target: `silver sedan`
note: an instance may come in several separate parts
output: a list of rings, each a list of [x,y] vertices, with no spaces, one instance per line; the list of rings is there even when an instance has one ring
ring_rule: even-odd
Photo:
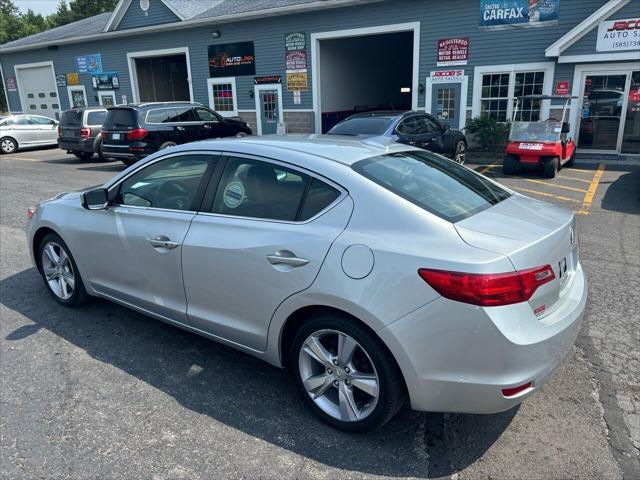
[[[57,145],[58,137],[57,128],[59,121],[47,117],[36,115],[11,115],[4,117],[0,116],[0,153],[8,154],[16,152],[19,149],[31,147],[51,145]]]
[[[97,189],[63,194],[29,209],[28,240],[34,261],[51,295],[63,306],[78,306],[92,296],[105,298],[174,325],[231,346],[276,365],[289,367],[309,407],[331,425],[351,432],[382,426],[408,400],[415,410],[490,413],[509,409],[540,389],[574,345],[587,300],[586,279],[580,264],[575,221],[572,212],[520,195],[463,166],[435,154],[407,146],[322,138],[279,137],[197,142],[159,152],[130,167]]]

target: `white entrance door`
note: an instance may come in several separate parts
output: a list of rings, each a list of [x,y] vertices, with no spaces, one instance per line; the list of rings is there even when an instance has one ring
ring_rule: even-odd
[[[112,106],[116,106],[116,96],[114,90],[109,90],[105,91],[98,91],[99,104],[106,107]]]
[[[17,65],[15,68],[18,81],[23,108],[23,113],[42,115],[51,118],[55,118],[60,108],[56,84],[52,66],[48,65],[28,67],[24,67]]]

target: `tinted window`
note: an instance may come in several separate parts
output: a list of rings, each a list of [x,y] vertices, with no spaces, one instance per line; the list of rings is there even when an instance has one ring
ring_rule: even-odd
[[[171,110],[166,121],[171,123],[178,122],[188,122],[197,121],[195,114],[194,109],[190,107],[179,107]]]
[[[388,129],[391,124],[391,118],[367,117],[365,118],[356,118],[348,119],[334,126],[327,134],[344,135],[381,135]]]
[[[185,155],[173,157],[154,163],[129,177],[121,183],[116,202],[125,205],[180,210],[190,210],[194,208],[193,204],[208,165],[212,158],[206,155]]]
[[[308,176],[275,164],[238,158],[232,158],[228,162],[216,194],[212,211],[216,213],[249,217],[289,221],[297,220],[300,205],[304,194]]]
[[[441,130],[438,124],[428,117],[424,115],[413,115],[405,119],[398,125],[397,130],[399,133],[407,135],[418,135],[440,131]]]
[[[16,125],[23,125],[21,126],[29,125],[33,125],[34,122],[31,121],[30,117],[22,116],[20,117],[16,117],[15,124]]]
[[[412,151],[373,157],[353,164],[354,170],[403,198],[442,218],[451,222],[457,222],[502,201],[510,196],[508,192],[466,168],[442,157],[426,152]]]
[[[106,129],[129,129],[137,127],[136,111],[130,108],[113,108],[108,110],[103,126]]]
[[[81,127],[82,111],[78,110],[68,110],[63,113],[61,119],[61,125],[66,126],[76,126]]]
[[[314,216],[323,210],[332,203],[340,196],[340,192],[336,189],[319,180],[314,178],[311,182],[298,220],[306,220]]]
[[[212,112],[205,108],[197,108],[196,111],[199,121],[214,122],[219,121],[218,117]]]
[[[87,125],[102,125],[106,117],[107,113],[106,111],[92,111],[87,114]]]
[[[147,123],[161,123],[166,122],[169,117],[169,115],[173,113],[171,109],[165,109],[161,109],[151,110],[147,113],[146,120]]]

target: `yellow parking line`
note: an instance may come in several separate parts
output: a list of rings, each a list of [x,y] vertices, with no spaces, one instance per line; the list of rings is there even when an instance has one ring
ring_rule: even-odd
[[[565,175],[556,175],[557,178],[565,179],[567,180],[579,182],[589,184],[591,183],[591,180],[582,179],[569,176]]]
[[[581,173],[590,174],[594,171],[593,170],[577,168],[570,168],[566,171],[573,173]]]
[[[524,179],[528,182],[545,185],[556,188],[565,189],[571,191],[582,193],[586,193],[588,191],[587,190],[575,188],[576,187],[571,187],[563,185],[555,184],[550,183],[546,181],[531,179]]]
[[[492,164],[490,165],[484,166],[483,168],[478,171],[478,173],[482,174],[486,174],[485,173],[493,168],[495,168],[500,166],[502,165],[496,164]]]
[[[565,201],[569,201],[573,202],[580,203],[580,201],[572,198],[556,195],[545,192],[541,192],[536,190],[532,190],[523,188],[519,188],[511,187],[515,190],[522,192],[539,195]]]
[[[575,213],[577,214],[584,215],[588,215],[590,206],[592,202],[598,186],[605,169],[604,163],[600,163],[592,179],[589,187],[584,197],[581,209]]]

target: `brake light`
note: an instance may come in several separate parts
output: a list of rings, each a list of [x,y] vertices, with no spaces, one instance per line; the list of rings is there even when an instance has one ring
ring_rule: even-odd
[[[147,130],[143,128],[138,128],[133,130],[132,130],[127,133],[127,139],[130,140],[139,140],[143,138],[148,134],[148,130]]]
[[[555,275],[550,265],[519,271],[494,274],[479,274],[427,269],[420,269],[417,274],[442,296],[449,299],[480,306],[500,306],[524,302],[529,300],[537,288],[555,279]]]
[[[522,392],[531,388],[532,386],[532,382],[528,382],[524,384],[516,387],[510,388],[506,388],[501,390],[504,397],[512,397],[517,395]]]
[[[37,207],[29,207],[27,210],[27,215],[28,219],[30,219],[34,216],[37,211]]]
[[[80,129],[80,134],[81,138],[86,139],[90,137],[91,132],[90,128],[84,128],[84,127]]]

